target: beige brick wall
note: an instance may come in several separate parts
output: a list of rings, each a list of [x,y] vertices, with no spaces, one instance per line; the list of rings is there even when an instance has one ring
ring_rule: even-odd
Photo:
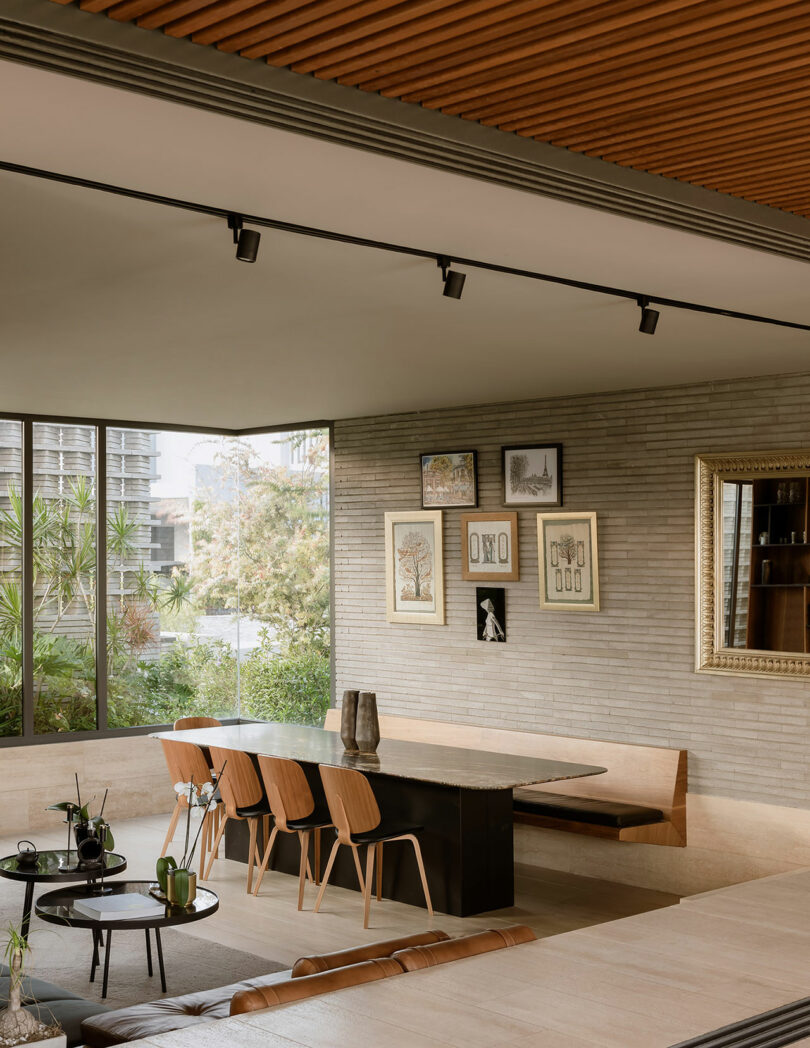
[[[343,421],[335,425],[334,477],[336,692],[352,686],[375,690],[384,712],[688,748],[691,792],[798,807],[810,807],[810,765],[807,761],[809,685],[801,682],[707,675],[694,673],[694,454],[810,446],[810,375],[726,382]],[[565,508],[598,513],[602,612],[594,613],[544,611],[539,608],[535,511],[519,510],[521,582],[507,583],[507,644],[485,644],[475,639],[475,583],[461,581],[459,510],[444,511],[446,626],[387,624],[385,617],[383,513],[420,507],[419,452],[474,448],[479,452],[480,510],[501,508],[501,444],[563,442]]]

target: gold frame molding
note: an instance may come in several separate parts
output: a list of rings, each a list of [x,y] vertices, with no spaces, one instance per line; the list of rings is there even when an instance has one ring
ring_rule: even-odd
[[[695,459],[696,503],[696,671],[702,672],[801,679],[810,677],[810,654],[792,653],[726,648],[721,645],[722,623],[716,612],[716,598],[722,591],[722,566],[717,560],[721,523],[716,513],[722,481],[726,479],[754,479],[767,476],[792,475],[810,476],[810,450],[789,450],[719,455],[697,455]]]

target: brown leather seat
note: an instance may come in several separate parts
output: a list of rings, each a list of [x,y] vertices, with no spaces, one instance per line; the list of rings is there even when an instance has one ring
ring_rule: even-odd
[[[418,945],[397,951],[391,956],[407,971],[413,971],[464,958],[469,957],[535,940],[535,933],[528,926],[516,925],[507,928],[490,930],[427,945]]]
[[[387,956],[397,950],[447,939],[446,933],[436,930],[368,944],[325,955],[301,958],[291,972],[286,970],[204,991],[140,1004],[94,1016],[83,1023],[81,1031],[85,1043],[92,1048],[103,1048],[205,1023],[229,1016],[232,998],[240,991],[262,986],[273,987],[286,983],[291,978],[331,971],[340,967]]]
[[[444,931],[434,930],[350,948],[328,954],[304,957],[297,960],[292,970],[292,978],[320,973],[371,959],[391,956],[396,952],[412,947],[432,944],[447,940],[448,936]]]
[[[235,1015],[266,1009],[280,1004],[309,998],[333,991],[403,974],[403,967],[394,958],[386,957],[373,959],[321,973],[304,976],[285,982],[237,992],[231,1001],[230,1014]]]

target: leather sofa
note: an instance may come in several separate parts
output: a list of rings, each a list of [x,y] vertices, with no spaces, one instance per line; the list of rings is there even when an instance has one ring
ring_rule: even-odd
[[[81,1027],[83,1042],[91,1048],[103,1048],[213,1021],[231,1015],[231,1001],[245,990],[266,990],[268,1001],[278,997],[273,988],[280,989],[292,979],[298,980],[314,974],[328,973],[387,957],[398,950],[439,942],[448,938],[445,932],[430,931],[343,950],[332,954],[301,958],[291,970],[286,970],[204,991],[149,1002],[88,1017]],[[320,993],[348,984],[344,975],[336,979],[334,985],[325,986]],[[358,981],[367,981],[365,969]],[[267,1008],[268,1002],[256,1006]]]

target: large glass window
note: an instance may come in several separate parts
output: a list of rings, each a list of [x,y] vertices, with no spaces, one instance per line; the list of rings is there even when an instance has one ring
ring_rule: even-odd
[[[22,502],[21,491],[22,427],[19,422],[0,420],[0,736],[16,736],[22,733]]]
[[[329,441],[325,429],[246,437],[100,425],[0,420],[0,736],[20,735],[32,716],[36,735],[166,724],[188,714],[322,724],[329,698]],[[31,505],[33,604],[29,610],[22,594],[27,505]],[[24,490],[23,451],[29,433],[33,444],[31,490]],[[105,462],[105,505],[97,507],[99,460]],[[27,653],[32,657],[33,677],[30,697],[22,682]],[[106,545],[106,563],[99,581],[98,554]],[[100,657],[96,643],[107,638]]]
[[[96,728],[96,504],[95,500],[96,428],[89,426],[37,423],[33,424],[33,538],[34,602],[33,615],[34,727],[37,734],[88,730]]]
[[[228,718],[238,717],[238,609],[225,607],[213,591],[206,573],[199,570],[194,528],[195,505],[203,501],[229,523],[231,551],[223,550],[224,563],[236,557],[237,513],[237,479],[229,451],[234,438],[177,432],[107,429],[108,570],[108,724],[112,727],[171,722],[181,716],[204,715]]]

